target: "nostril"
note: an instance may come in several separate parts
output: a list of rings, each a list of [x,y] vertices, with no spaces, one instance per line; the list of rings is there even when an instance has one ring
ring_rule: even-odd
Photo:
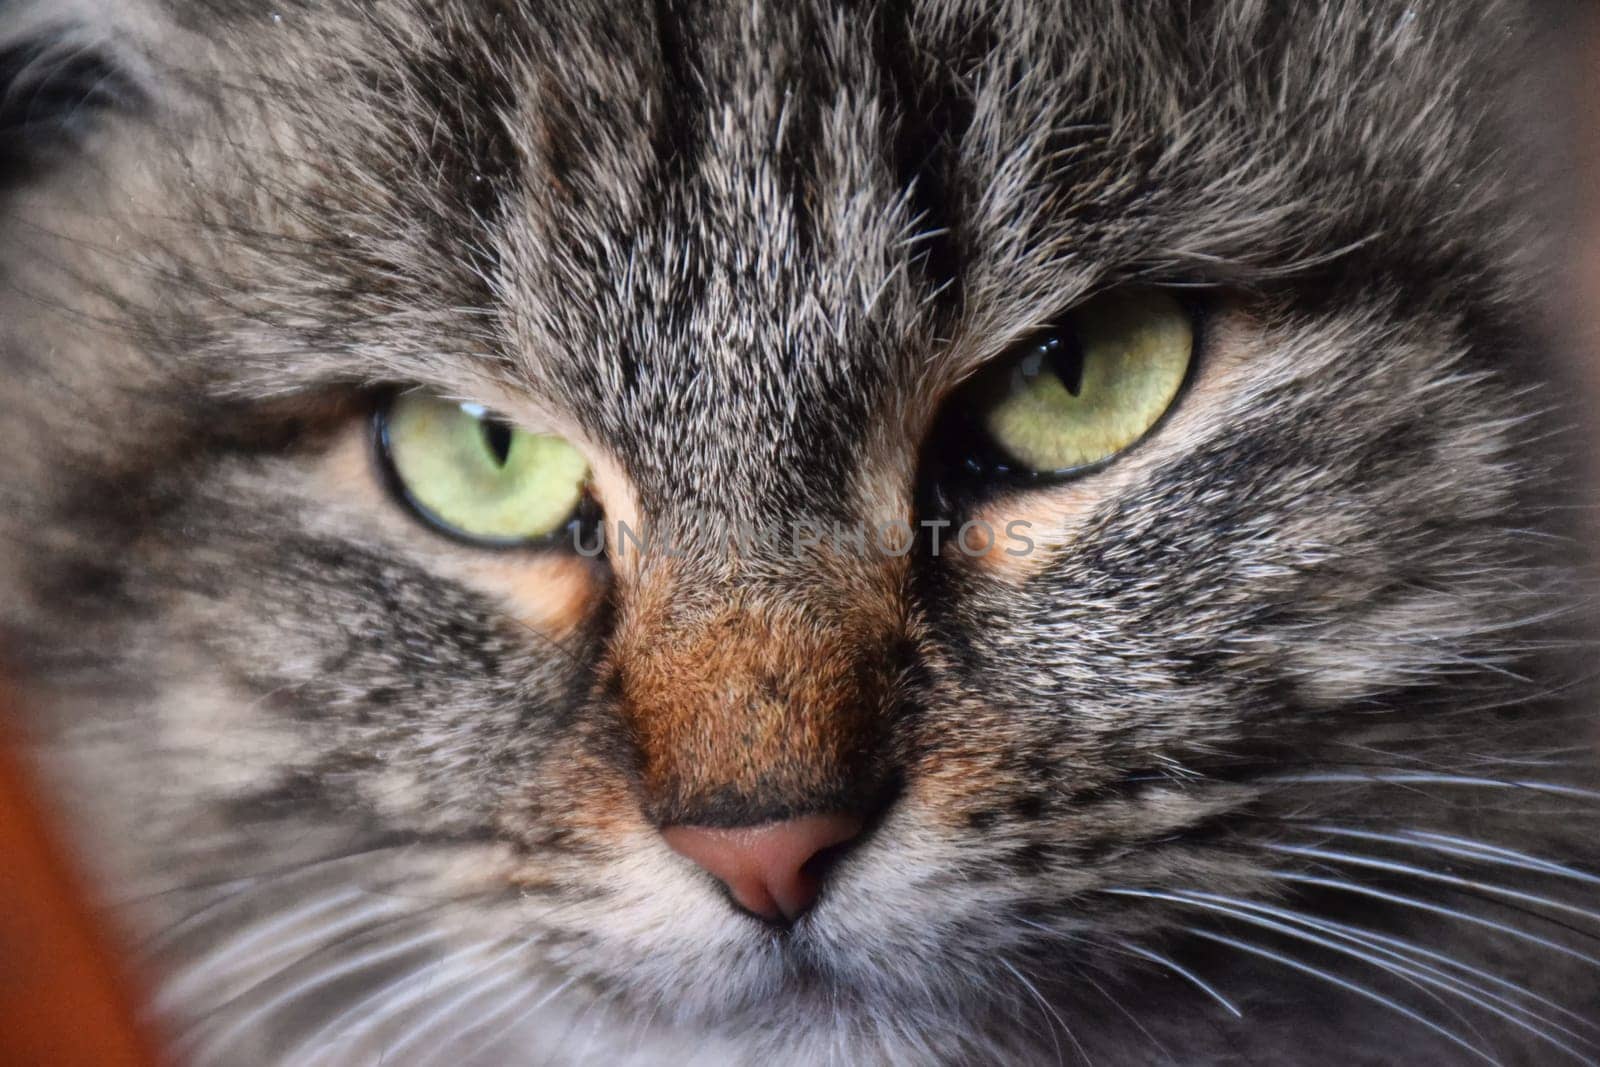
[[[859,830],[844,840],[822,848],[804,862],[801,868],[802,874],[820,884],[826,877],[837,863],[853,846]]]
[[[661,831],[667,845],[721,880],[740,907],[770,921],[793,921],[814,904],[824,878],[847,846],[860,834],[863,824],[859,817],[840,813],[807,816],[749,827],[668,826]]]

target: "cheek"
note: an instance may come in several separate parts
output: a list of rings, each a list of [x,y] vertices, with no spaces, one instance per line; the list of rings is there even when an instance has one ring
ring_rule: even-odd
[[[262,780],[239,783],[242,793],[292,780],[316,783],[324,802],[341,811],[373,810],[411,827],[474,828],[495,821],[544,771],[547,753],[569,730],[588,693],[584,621],[603,596],[603,584],[583,561],[548,555],[466,552],[411,520],[382,492],[368,466],[363,433],[355,428],[319,457],[266,468],[256,463],[218,472],[208,501],[236,501],[226,512],[200,510],[178,518],[163,566],[176,569],[157,581],[186,591],[171,598],[162,615],[169,650],[189,650],[245,689],[226,717],[211,711],[208,721],[227,734],[210,747],[237,754],[237,764]],[[262,730],[294,739],[292,751],[258,738]]]
[[[502,828],[512,837],[530,846],[530,862],[521,877],[531,882],[556,875],[564,860],[575,859],[577,868],[568,874],[583,875],[586,863],[594,857],[623,858],[641,837],[655,833],[642,816],[634,789],[615,757],[612,738],[605,736],[599,722],[590,722],[547,742],[538,761],[507,803]]]
[[[1511,390],[1487,378],[1460,389],[1449,337],[1374,336],[1338,325],[1262,330],[1234,315],[1213,330],[1200,376],[1157,435],[1099,473],[1060,487],[996,502],[985,519],[998,528],[1018,518],[1032,522],[1033,553],[947,560],[969,621],[947,627],[955,639],[971,632],[967,685],[1003,691],[1008,679],[1030,679],[1015,688],[1023,707],[1070,716],[1077,730],[1105,721],[1137,724],[1139,734],[1227,738],[1229,728],[1297,710],[1329,711],[1431,682],[1476,643],[1499,656],[1510,619],[1532,605],[1506,578],[1517,566],[1504,534],[1483,528],[1486,519],[1509,512],[1517,469],[1504,433]]]
[[[906,805],[944,833],[960,834],[984,829],[992,819],[983,813],[1006,807],[1032,787],[1017,773],[1021,734],[1016,729],[1004,730],[997,714],[986,709],[965,715],[959,728],[954,722],[939,721],[927,723],[928,738],[918,760],[907,773]]]
[[[1240,311],[1218,313],[1208,325],[1205,349],[1192,379],[1156,431],[1100,471],[1053,487],[1015,492],[991,502],[971,517],[1000,534],[995,550],[966,556],[954,552],[955,564],[985,579],[1018,586],[1041,574],[1060,553],[1071,550],[1098,511],[1135,491],[1165,465],[1192,451],[1231,426],[1251,388],[1259,386],[1260,343],[1252,322]]]
[[[604,593],[606,582],[601,567],[584,559],[552,554],[546,559],[515,559],[493,558],[463,562],[458,568],[451,568],[462,582],[492,595],[515,621],[529,630],[558,640],[578,632],[595,611]]]

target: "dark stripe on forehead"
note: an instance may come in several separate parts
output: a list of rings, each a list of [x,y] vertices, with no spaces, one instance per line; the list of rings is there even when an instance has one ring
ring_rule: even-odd
[[[442,216],[437,207],[422,206],[418,221],[431,222],[430,237],[447,262],[463,257],[471,262],[485,306],[491,298],[485,278],[493,277],[499,265],[491,235],[503,214],[506,197],[524,180],[520,157],[503,117],[513,112],[519,88],[514,79],[518,58],[530,53],[534,44],[525,19],[506,12],[504,2],[474,5],[462,20],[441,20],[438,45],[409,61],[410,84],[393,86],[393,92],[410,94],[421,111],[435,120],[415,140],[414,174],[431,176],[429,192],[456,211],[453,217]],[[379,27],[398,49],[405,45],[393,37],[394,27]]]
[[[830,67],[826,56],[805,49],[826,31],[813,13],[796,14],[795,33],[797,38],[777,84],[784,97],[782,110],[772,135],[775,143],[776,171],[794,219],[795,255],[804,260],[816,253],[817,232],[812,210],[815,196],[819,195],[817,171],[825,161],[825,133],[822,123],[822,105],[837,91],[840,80],[839,70]]]
[[[978,24],[962,27],[960,46],[953,53],[920,37],[910,0],[898,0],[881,9],[877,46],[880,63],[880,87],[895,122],[894,163],[899,186],[910,192],[920,240],[913,261],[925,289],[936,297],[944,319],[953,320],[960,310],[962,298],[962,195],[957,168],[958,148],[972,120],[974,109],[972,88],[965,80],[993,43],[989,27]]]
[[[664,74],[663,105],[660,118],[653,129],[653,142],[665,185],[672,181],[682,181],[693,172],[703,150],[706,103],[704,72],[698,68],[697,54],[704,45],[698,34],[695,19],[695,0],[656,0],[654,5],[659,58]]]
[[[837,494],[876,412],[885,355],[895,343],[899,281],[892,266],[904,212],[892,166],[892,104],[873,96],[880,61],[873,26],[827,12],[681,0],[658,0],[640,75],[656,91],[631,143],[604,124],[590,124],[584,164],[599,177],[581,187],[530,192],[528,253],[518,258],[527,306],[540,309],[550,342],[533,356],[541,383],[618,455],[635,480],[647,510],[665,504],[717,511],[735,501],[741,511],[773,507],[802,516],[827,507],[818,497]],[[573,72],[593,94],[638,101],[639,86],[615,74]],[[545,99],[528,103],[522,121],[534,126],[552,121]],[[890,293],[870,315],[861,306],[874,289]],[[568,80],[550,92],[571,96],[582,91]],[[583,112],[557,120],[577,126]]]

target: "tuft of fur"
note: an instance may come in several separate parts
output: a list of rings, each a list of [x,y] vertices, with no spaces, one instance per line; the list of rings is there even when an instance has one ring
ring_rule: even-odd
[[[1519,158],[1537,31],[1509,2],[1264,4],[909,0],[868,5],[667,0],[626,13],[596,2],[142,0],[116,12],[33,3],[0,7],[0,146],[5,146],[0,292],[0,624],[51,769],[105,890],[164,978],[154,1002],[178,1051],[195,1063],[503,1063],[1586,1062],[1600,1040],[1596,735],[1578,668],[1580,563],[1564,508],[1565,398],[1543,327],[1544,197]],[[528,623],[479,553],[409,521],[358,458],[374,395],[408,385],[486,403],[581,442],[621,487],[605,504],[689,545],[705,529],[1014,509],[1039,517],[1036,554],[1002,571],[919,550],[898,561],[698,552],[667,562],[599,565],[580,620],[559,632]],[[1160,431],[1115,464],[1069,485],[952,501],[920,491],[942,404],[974,369],[1093,293],[1128,284],[1184,287],[1204,308],[1195,378]],[[724,766],[737,822],[828,790],[882,805],[869,837],[839,862],[816,909],[782,935],[741,915],[657,835],[656,821],[701,803]],[[701,715],[721,686],[836,746],[808,779],[781,728],[743,750],[735,714]],[[666,753],[672,808],[653,807],[652,745]],[[764,780],[739,761],[758,749],[784,774]]]

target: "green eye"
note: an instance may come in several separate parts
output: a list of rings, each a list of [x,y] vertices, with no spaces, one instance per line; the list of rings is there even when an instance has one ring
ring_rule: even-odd
[[[1032,337],[1019,352],[988,371],[978,385],[980,425],[995,446],[1017,466],[1038,473],[1061,473],[1103,462],[1141,439],[1170,407],[1186,378],[1193,348],[1193,329],[1190,317],[1181,303],[1160,291],[1144,290],[1106,295],[1074,311],[1063,326]]]
[[[523,432],[490,416],[478,405],[453,403],[417,391],[397,395],[378,415],[378,447],[404,499],[425,518],[457,536],[488,544],[506,545],[542,539],[564,528],[579,507],[589,473],[586,461],[572,445],[560,437]]]

